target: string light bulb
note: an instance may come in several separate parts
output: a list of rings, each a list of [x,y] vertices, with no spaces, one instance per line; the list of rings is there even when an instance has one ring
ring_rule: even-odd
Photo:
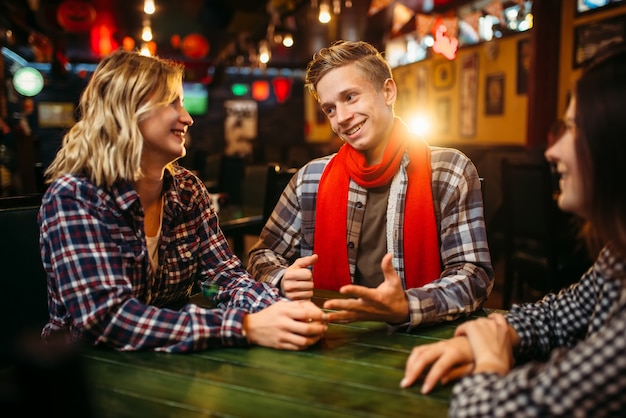
[[[142,31],[142,40],[146,42],[151,41],[153,37],[152,31],[150,26],[149,24],[145,24]]]
[[[338,15],[341,13],[341,0],[333,0],[333,14]]]
[[[144,13],[151,15],[152,14],[155,12],[155,5],[154,0],[145,0],[144,3]]]
[[[148,43],[143,43],[141,48],[140,51],[140,55],[147,56],[151,56],[151,53],[149,48],[147,44]]]
[[[292,33],[286,33],[283,38],[282,41],[283,46],[287,47],[288,48],[294,45],[294,40],[292,35],[290,34]]]
[[[263,39],[260,43],[259,48],[259,60],[262,64],[266,64],[269,62],[270,58],[270,53],[268,45],[266,41]]]
[[[327,1],[325,0],[320,3],[319,8],[319,14],[318,18],[320,22],[325,24],[331,21],[330,7]]]

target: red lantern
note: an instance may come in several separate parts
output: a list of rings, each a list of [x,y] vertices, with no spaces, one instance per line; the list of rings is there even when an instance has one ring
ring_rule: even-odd
[[[89,30],[96,17],[96,11],[93,5],[85,1],[73,0],[66,0],[59,4],[57,11],[57,20],[60,26],[65,30],[69,32],[84,32]]]
[[[146,47],[147,47],[149,51],[152,56],[156,55],[157,50],[157,46],[156,42],[152,41],[150,41],[146,43]]]
[[[181,50],[184,55],[190,58],[199,59],[204,57],[208,54],[209,50],[209,43],[207,39],[203,36],[199,34],[193,33],[186,36],[182,39],[181,46]]]
[[[125,36],[122,40],[122,45],[124,50],[131,51],[135,46],[135,41],[133,38],[129,36]]]
[[[176,34],[175,34],[170,37],[170,41],[171,45],[174,49],[178,49],[180,47],[181,39],[180,35]]]

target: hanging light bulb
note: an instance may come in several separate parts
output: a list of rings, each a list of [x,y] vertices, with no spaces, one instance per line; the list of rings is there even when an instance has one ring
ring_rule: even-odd
[[[319,14],[318,18],[320,22],[325,24],[329,22],[330,22],[331,18],[330,11],[330,7],[327,1],[328,0],[325,0],[319,4]]]
[[[149,14],[149,15],[154,13],[155,11],[155,5],[154,0],[145,0],[144,3],[144,13]]]
[[[346,0],[345,3],[345,7],[347,8],[351,8],[352,6],[352,1],[350,0]]]
[[[141,48],[140,51],[140,55],[147,56],[151,56],[151,53],[149,48],[147,44],[148,43],[143,43]]]
[[[145,25],[144,26],[142,32],[142,40],[146,42],[151,41],[153,37],[151,28],[149,24]]]
[[[341,13],[341,0],[333,0],[333,14],[338,15]]]
[[[294,40],[292,35],[290,34],[292,33],[286,33],[283,38],[282,41],[283,46],[287,47],[288,48],[294,45]]]
[[[270,58],[270,53],[267,41],[263,40],[260,42],[259,49],[259,60],[262,64],[266,64],[269,62]]]

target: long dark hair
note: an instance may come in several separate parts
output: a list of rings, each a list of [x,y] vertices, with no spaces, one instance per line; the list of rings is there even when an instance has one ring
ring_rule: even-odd
[[[575,88],[576,106],[575,113],[576,135],[576,153],[583,178],[586,200],[589,204],[589,215],[587,231],[592,243],[599,244],[610,243],[626,257],[626,47],[614,47],[612,51],[596,58],[584,71]]]

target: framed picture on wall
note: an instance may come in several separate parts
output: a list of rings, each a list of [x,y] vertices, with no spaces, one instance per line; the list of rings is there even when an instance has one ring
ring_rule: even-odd
[[[594,22],[593,23],[576,26],[574,30],[573,68],[579,68],[585,64],[600,52],[605,51],[615,45],[622,43],[626,38],[626,14],[616,18]]]
[[[435,111],[436,113],[436,131],[441,134],[449,132],[450,121],[451,99],[448,97],[437,98]]]
[[[485,91],[485,115],[502,115],[504,111],[505,78],[504,73],[498,73],[494,74],[489,74],[486,76]]]
[[[463,55],[460,59],[460,124],[459,129],[460,135],[467,137],[472,137],[476,135],[477,112],[477,96],[478,74],[478,56],[476,52]]]
[[[449,61],[442,61],[434,64],[434,68],[433,83],[434,87],[438,89],[447,89],[453,87],[454,77],[454,69],[453,62]]]
[[[427,66],[418,66],[415,73],[416,75],[416,86],[417,108],[422,109],[426,108],[427,104],[428,93]]]

